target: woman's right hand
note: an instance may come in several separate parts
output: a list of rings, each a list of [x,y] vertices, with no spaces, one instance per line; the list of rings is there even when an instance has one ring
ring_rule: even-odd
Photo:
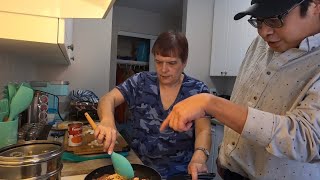
[[[114,124],[106,123],[108,121],[104,121],[102,120],[95,130],[94,135],[98,143],[102,143],[104,144],[103,148],[106,153],[107,151],[109,155],[110,154],[112,153],[116,142],[117,136],[117,132],[116,128]]]

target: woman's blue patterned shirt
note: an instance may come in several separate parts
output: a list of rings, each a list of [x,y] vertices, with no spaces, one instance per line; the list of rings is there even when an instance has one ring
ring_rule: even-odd
[[[187,173],[187,168],[194,151],[194,143],[195,137],[194,126],[189,131],[180,133],[168,128],[164,132],[160,132],[159,129],[161,124],[172,109],[172,107],[180,101],[198,93],[208,93],[209,91],[207,86],[202,82],[184,74],[184,79],[177,97],[174,103],[170,106],[168,110],[164,110],[162,104],[160,94],[158,78],[156,72],[140,72],[127,79],[126,81],[116,87],[121,92],[125,99],[131,112],[131,116],[129,121],[130,125],[130,142],[131,147],[137,154],[144,164],[157,170],[161,174],[163,178],[177,174]]]

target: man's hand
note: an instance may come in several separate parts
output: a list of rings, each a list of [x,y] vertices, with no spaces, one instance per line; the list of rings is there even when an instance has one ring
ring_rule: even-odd
[[[166,119],[165,119],[160,128],[160,131],[162,131],[167,127],[169,126],[176,131],[183,132],[181,131],[186,131],[190,129],[192,125],[192,121],[194,120],[205,116],[205,112],[204,108],[206,104],[206,96],[210,94],[208,94],[202,93],[204,94],[198,94],[190,97],[176,104],[173,108],[173,109]]]

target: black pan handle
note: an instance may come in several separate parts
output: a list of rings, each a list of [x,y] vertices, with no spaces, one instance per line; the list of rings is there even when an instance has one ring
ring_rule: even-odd
[[[176,175],[168,178],[168,180],[190,180],[192,179],[192,175],[190,174],[178,174],[180,175]],[[198,175],[198,179],[201,180],[213,180],[215,178],[216,174],[214,173],[199,173]]]
[[[198,179],[201,180],[213,180],[215,178],[216,174],[214,173],[202,173],[198,174]],[[187,180],[191,180],[192,178],[193,177],[189,174],[187,175],[185,175],[185,177]]]

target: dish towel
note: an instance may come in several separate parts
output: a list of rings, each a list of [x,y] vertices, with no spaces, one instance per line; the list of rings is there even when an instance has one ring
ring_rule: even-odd
[[[80,102],[85,102],[98,103],[99,99],[97,95],[91,91],[89,90],[85,90],[79,89],[77,90],[72,90],[70,93],[70,98],[75,101]]]
[[[62,160],[64,160],[74,162],[81,162],[89,160],[100,159],[109,158],[112,157],[108,154],[104,154],[92,156],[84,156],[78,155],[68,152],[64,152],[62,156]],[[128,156],[128,152],[118,152],[116,153],[120,154],[125,157]]]

